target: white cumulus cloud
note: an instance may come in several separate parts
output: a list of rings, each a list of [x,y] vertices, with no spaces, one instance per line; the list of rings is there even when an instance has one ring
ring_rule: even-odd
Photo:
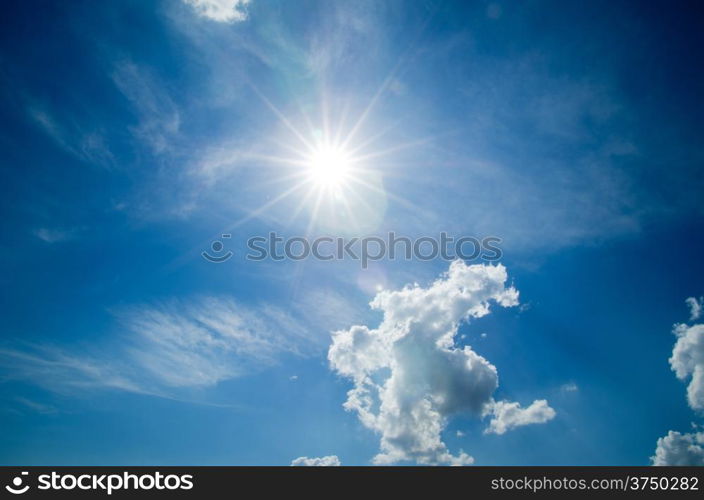
[[[452,455],[440,437],[450,416],[461,413],[483,416],[487,406],[494,404],[492,396],[498,385],[497,369],[468,346],[460,347],[454,343],[460,323],[489,314],[492,302],[506,308],[518,305],[518,290],[506,286],[507,272],[502,265],[467,265],[460,261],[454,261],[449,270],[427,288],[415,284],[396,291],[385,290],[378,293],[370,304],[372,308],[383,312],[383,319],[377,328],[358,325],[334,333],[328,356],[332,368],[338,373],[352,380],[354,384],[343,407],[349,411],[356,411],[363,425],[381,434],[380,453],[373,459],[378,465],[407,461],[428,464],[466,465],[474,461],[464,452]]]
[[[314,457],[310,458],[305,456],[294,459],[291,463],[291,466],[340,466],[341,464],[339,458],[335,455],[329,455],[331,456],[318,457]]]
[[[678,379],[683,380],[689,379],[687,390],[687,402],[692,409],[698,412],[704,411],[704,324],[675,324],[673,330],[677,338],[669,362]],[[704,432],[682,433],[670,430],[666,436],[658,439],[655,455],[650,458],[653,465],[704,465]],[[690,308],[691,321],[697,319],[701,316],[702,300],[691,297],[685,300]]]
[[[669,360],[672,369],[680,380],[685,380],[691,377],[687,390],[687,399],[691,408],[695,410],[704,410],[704,324],[697,324],[690,326],[683,324],[677,324],[674,329],[674,333],[678,337]]]
[[[704,432],[686,433],[681,433],[671,430],[666,436],[658,439],[655,455],[650,458],[654,466],[704,466]]]
[[[217,22],[228,22],[241,21],[247,19],[247,14],[245,8],[250,0],[182,0],[187,4],[194,8],[198,15],[202,16]]]
[[[556,413],[554,409],[549,406],[546,400],[536,400],[529,406],[523,409],[518,402],[499,401],[487,406],[486,413],[493,415],[488,427],[484,432],[488,433],[503,434],[507,431],[520,426],[538,423],[544,423],[555,417]]]

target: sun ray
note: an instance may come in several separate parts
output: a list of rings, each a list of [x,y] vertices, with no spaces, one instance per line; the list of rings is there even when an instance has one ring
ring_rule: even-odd
[[[279,119],[309,150],[312,146],[301,133],[297,130],[286,116],[265,96],[253,85],[249,85],[257,95],[267,106]]]
[[[288,217],[289,224],[293,223],[297,218],[314,195],[320,196],[320,191],[313,189],[308,189],[300,203],[296,206],[293,212],[291,213],[289,219]],[[315,206],[313,210],[315,212]]]
[[[317,221],[317,214],[321,203],[323,198],[322,193],[318,190],[316,200],[311,213],[306,231],[306,236],[309,236],[312,232],[314,226]]]
[[[427,138],[421,139],[404,143],[382,150],[372,152],[365,155],[355,157],[360,161],[364,161],[381,157],[393,153],[412,148],[426,144],[432,140],[432,136]]]
[[[360,230],[361,227],[359,222],[355,216],[354,211],[347,196],[342,198],[342,202],[344,205],[349,216],[350,221],[354,224],[356,230]],[[350,198],[354,198],[357,203],[362,206],[367,210],[372,210],[372,208],[366,200],[357,192],[353,189],[348,189],[347,191]]]
[[[403,205],[407,208],[418,210],[418,206],[410,201],[398,195],[396,195],[388,190],[382,189],[357,177],[351,177],[350,180],[351,182],[355,182],[373,191],[383,194],[397,202]]]
[[[225,231],[229,231],[254,218],[300,189],[308,183],[306,181],[302,181],[283,192],[273,199],[256,209],[250,212],[245,216],[239,219],[227,227]]]

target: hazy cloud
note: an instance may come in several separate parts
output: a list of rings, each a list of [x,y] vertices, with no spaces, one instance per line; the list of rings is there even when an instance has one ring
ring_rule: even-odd
[[[576,383],[572,382],[570,382],[563,384],[559,389],[563,392],[575,392],[579,391],[579,387]]]

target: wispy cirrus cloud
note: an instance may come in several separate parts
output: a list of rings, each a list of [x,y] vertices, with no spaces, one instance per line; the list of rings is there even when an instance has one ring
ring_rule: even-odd
[[[161,82],[145,67],[137,64],[130,60],[122,60],[117,63],[111,76],[115,85],[131,104],[139,123],[131,127],[132,134],[155,153],[162,153],[166,152],[179,132],[181,124],[181,113],[171,97],[166,86]]]
[[[66,349],[50,345],[31,344],[0,349],[0,365],[4,380],[18,380],[27,381],[52,391],[67,394],[80,390],[100,388],[124,390],[128,392],[141,393],[149,393],[144,384],[138,383],[127,368],[116,358],[104,358],[84,352],[74,353]]]
[[[134,307],[117,313],[123,329],[118,342],[98,344],[91,349],[75,349],[46,345],[32,345],[0,348],[0,366],[6,379],[25,380],[57,392],[72,393],[78,390],[113,389],[136,393],[168,396],[180,389],[213,386],[223,381],[248,374],[275,364],[285,355],[304,356],[320,351],[321,345],[298,320],[285,312],[271,306],[247,307],[227,298],[209,297],[188,301],[173,301],[155,305]]]
[[[14,399],[16,402],[21,404],[24,408],[36,413],[44,415],[53,415],[58,413],[58,410],[53,406],[46,404],[41,403],[22,397],[18,397]]]
[[[126,314],[123,318],[127,328],[135,337],[128,349],[130,358],[161,384],[172,387],[213,385],[223,380],[236,377],[275,363],[284,354],[305,355],[315,348],[315,341],[298,321],[280,309],[267,305],[254,309],[243,306],[232,300],[211,297],[187,304],[176,302],[156,307],[141,307]]]
[[[70,119],[59,119],[46,108],[34,102],[29,105],[27,112],[35,124],[55,142],[64,151],[89,164],[106,168],[113,168],[115,164],[115,157],[109,146],[105,137],[101,132],[93,130],[87,130]]]

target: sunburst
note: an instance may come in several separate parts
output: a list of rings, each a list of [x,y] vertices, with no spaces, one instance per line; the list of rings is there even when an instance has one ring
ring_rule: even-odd
[[[370,232],[378,228],[383,220],[389,199],[411,207],[411,202],[389,192],[384,185],[383,179],[389,173],[381,168],[383,157],[419,143],[378,146],[388,131],[369,135],[362,132],[382,89],[371,100],[349,127],[345,126],[347,114],[339,105],[337,119],[332,119],[327,99],[323,99],[319,107],[321,119],[318,125],[305,114],[298,120],[281,112],[266,96],[253,87],[255,92],[278,119],[284,130],[273,135],[268,149],[278,152],[274,154],[249,153],[249,158],[262,164],[269,175],[264,182],[274,189],[279,184],[280,193],[259,207],[252,207],[248,214],[230,225],[230,229],[261,215],[286,200],[298,197],[298,201],[287,213],[291,224],[304,212],[308,213],[307,231],[311,232],[316,227],[327,232],[352,233]],[[282,167],[277,172],[272,166]]]

